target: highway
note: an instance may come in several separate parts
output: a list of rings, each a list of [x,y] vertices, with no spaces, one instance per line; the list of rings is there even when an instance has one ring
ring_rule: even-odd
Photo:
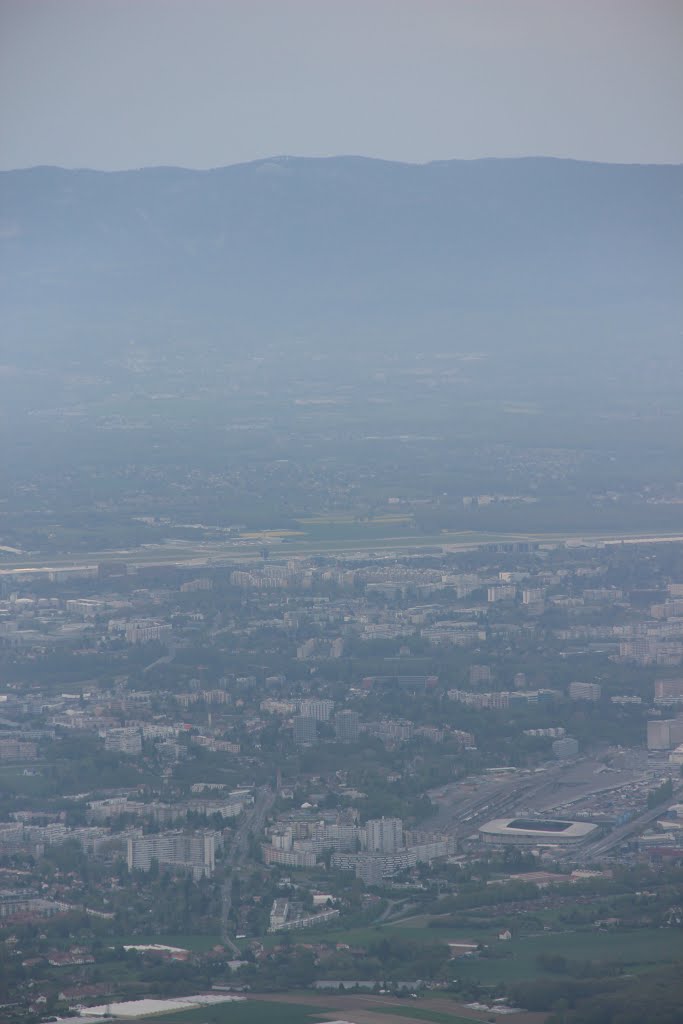
[[[670,805],[683,797],[683,786],[679,786],[670,797],[660,803],[656,807],[648,809],[627,823],[611,831],[608,835],[598,839],[582,849],[576,859],[583,863],[596,862],[621,844],[630,836],[643,831],[650,824],[662,815]]]

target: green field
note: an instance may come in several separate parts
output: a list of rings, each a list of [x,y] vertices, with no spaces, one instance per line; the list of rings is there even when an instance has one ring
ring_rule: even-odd
[[[49,773],[49,766],[38,763],[33,763],[27,767],[32,771],[38,771],[39,775],[24,775],[24,766],[8,766],[0,769],[0,787],[4,792],[24,796],[40,796],[50,793],[52,787],[44,772]]]
[[[427,1021],[431,1024],[473,1024],[472,1018],[464,1018],[460,1016],[455,1016],[449,1013],[423,1009],[418,1005],[412,1003],[407,1007],[384,1007],[374,1006],[365,1008],[375,1013],[381,1013],[393,1016],[405,1017]]]
[[[328,1011],[324,1008],[319,1008],[291,1003],[272,1001],[232,1002],[172,1013],[155,1014],[152,1018],[145,1018],[159,1024],[272,1024],[273,1020],[280,1024],[311,1024],[315,1021],[320,1021],[323,1015]]]
[[[284,1002],[248,999],[244,1002],[230,1003],[167,1014],[154,1015],[151,1019],[157,1024],[272,1024],[273,1019],[279,1024],[313,1024],[322,1020],[325,1014],[337,1013],[336,1009]],[[444,1011],[436,1011],[422,1008],[418,1002],[410,1001],[409,1005],[403,1006],[375,1005],[362,1007],[365,1011],[395,1017],[422,1020],[430,1024],[473,1024],[472,1018],[467,1018]],[[357,996],[360,1009],[362,996]],[[342,1016],[349,1011],[338,1010]]]
[[[412,515],[385,515],[364,519],[349,515],[308,517],[304,519],[297,519],[297,523],[304,535],[294,539],[294,543],[304,542],[351,540],[367,541],[372,539],[381,540],[387,537],[397,536],[404,540],[409,537],[419,541],[420,535]]]
[[[502,956],[477,958],[464,957],[452,962],[454,977],[490,984],[534,978],[542,974],[536,958],[541,954],[559,955],[575,961],[600,961],[623,964],[631,970],[637,971],[653,965],[683,961],[683,931],[675,928],[650,928],[608,932],[584,931],[548,932],[529,936],[516,936],[508,943],[497,941],[495,928],[467,927],[429,928],[429,915],[419,915],[408,920],[353,929],[306,932],[306,942],[348,943],[352,947],[367,947],[376,943],[389,934],[423,944],[457,942],[486,944]],[[190,949],[195,952],[204,952],[221,943],[221,937],[217,935],[153,935],[116,937],[110,945],[139,945],[156,943]],[[279,945],[283,939],[278,934],[260,937],[266,948]]]
[[[381,940],[384,928],[377,926],[368,926],[370,927],[342,930],[319,931],[311,929],[306,931],[305,940],[303,937],[298,941],[313,942],[346,943],[352,946],[363,947]],[[259,937],[259,941],[267,948],[277,946],[282,943],[282,934],[271,934]]]
[[[500,958],[463,958],[454,962],[454,975],[460,979],[476,981],[486,985],[531,979],[543,974],[536,961],[539,954],[563,956],[574,961],[598,961],[622,964],[632,970],[640,970],[649,966],[683,961],[683,931],[675,928],[660,929],[644,928],[631,931],[550,933],[496,944],[495,950],[511,954]]]
[[[607,932],[584,931],[547,932],[530,936],[515,937],[509,942],[498,942],[496,928],[428,928],[429,916],[422,915],[404,923],[399,922],[356,929],[310,933],[305,941],[341,942],[357,947],[366,947],[378,942],[389,933],[422,944],[457,942],[485,943],[502,956],[487,958],[464,957],[453,961],[453,976],[490,985],[535,978],[544,973],[537,964],[539,954],[559,955],[575,961],[599,961],[622,964],[631,971],[639,971],[653,965],[683,961],[683,930],[672,928],[652,928]],[[264,945],[277,945],[282,938],[275,935],[266,937]]]
[[[357,947],[364,947],[382,940],[388,933],[409,941],[414,941],[424,944],[435,944],[460,941],[467,942],[490,942],[496,933],[492,930],[448,929],[435,929],[424,926],[411,927],[403,926],[398,923],[387,923],[383,924],[344,930],[316,931],[312,930],[306,932],[305,942],[345,943]],[[273,934],[259,937],[259,941],[266,947],[278,946],[282,941],[282,935]]]

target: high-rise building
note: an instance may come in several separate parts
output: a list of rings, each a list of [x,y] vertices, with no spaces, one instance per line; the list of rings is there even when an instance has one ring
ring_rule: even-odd
[[[469,670],[469,679],[470,685],[490,684],[493,678],[490,666],[477,664],[478,665],[472,665]]]
[[[683,715],[667,720],[659,719],[647,721],[647,746],[649,750],[666,750],[674,748],[683,742]]]
[[[366,849],[370,852],[393,853],[403,848],[403,821],[398,818],[383,818],[377,819],[372,819],[367,822],[365,827],[366,837]]]
[[[334,701],[327,699],[309,699],[301,701],[300,708],[300,715],[312,718],[318,721],[329,721],[334,709]]]
[[[665,750],[669,749],[671,745],[670,740],[669,721],[663,720],[647,721],[647,746],[648,750]]]
[[[359,731],[360,717],[358,713],[352,710],[342,710],[335,715],[335,730],[337,739],[343,743],[357,743],[359,736]]]
[[[220,833],[213,831],[204,832],[168,832],[128,839],[127,848],[127,861],[129,870],[149,871],[153,860],[162,865],[191,870],[194,878],[210,877],[214,871],[216,850],[221,841]]]
[[[293,717],[294,737],[294,741],[298,744],[316,743],[317,738],[317,721],[314,717],[304,714]]]

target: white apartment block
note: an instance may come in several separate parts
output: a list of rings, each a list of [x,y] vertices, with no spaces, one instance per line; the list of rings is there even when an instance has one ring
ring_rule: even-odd
[[[220,832],[211,831],[187,833],[178,831],[161,833],[127,840],[127,861],[129,870],[149,871],[154,859],[161,865],[191,870],[194,878],[211,877],[215,868],[215,854],[222,841]]]
[[[299,711],[300,715],[310,718],[314,718],[317,721],[329,721],[335,706],[334,701],[326,699],[309,699],[301,701]]]
[[[398,818],[382,818],[370,820],[366,823],[365,828],[361,834],[361,844],[367,852],[393,853],[402,848],[404,844],[403,833],[403,821]]]
[[[172,633],[172,627],[168,624],[160,623],[153,620],[136,620],[127,623],[125,627],[125,638],[128,643],[133,644],[138,644],[147,643],[153,641],[166,641],[170,640]]]
[[[601,697],[601,685],[588,682],[574,681],[569,684],[568,690],[568,694],[571,700],[578,700],[599,701]]]
[[[140,754],[142,750],[142,735],[140,729],[136,727],[125,727],[121,728],[114,728],[106,730],[105,737],[105,749],[107,750],[134,756]]]

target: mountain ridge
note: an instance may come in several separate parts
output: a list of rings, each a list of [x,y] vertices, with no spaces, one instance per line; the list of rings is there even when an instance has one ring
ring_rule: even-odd
[[[0,172],[0,297],[5,307],[6,347],[21,342],[51,353],[55,348],[84,349],[79,337],[94,323],[106,325],[110,337],[155,321],[150,333],[162,341],[167,320],[194,324],[198,337],[225,328],[226,334],[292,336],[301,331],[342,337],[371,323],[375,332],[438,333],[456,330],[467,311],[491,311],[519,326],[531,309],[570,310],[589,317],[594,311],[631,310],[638,316],[668,319],[680,311],[679,284],[683,277],[683,165],[595,164],[551,157],[496,158],[411,164],[352,156],[311,158],[275,157],[206,170],[167,167],[122,171],[75,170],[46,167]]]
[[[538,154],[509,157],[503,156],[487,156],[468,158],[449,158],[424,161],[407,161],[348,153],[328,156],[303,156],[295,154],[278,154],[204,168],[190,167],[179,164],[153,164],[136,167],[112,169],[84,167],[68,167],[58,164],[40,164],[0,169],[0,176],[34,171],[53,170],[74,173],[84,172],[101,175],[124,175],[150,171],[169,170],[201,174],[210,174],[215,172],[279,162],[317,163],[351,161],[362,163],[417,168],[457,165],[471,165],[491,163],[505,163],[544,162],[580,165],[590,167],[621,168],[683,168],[683,162],[634,162],[587,160],[580,158]]]

